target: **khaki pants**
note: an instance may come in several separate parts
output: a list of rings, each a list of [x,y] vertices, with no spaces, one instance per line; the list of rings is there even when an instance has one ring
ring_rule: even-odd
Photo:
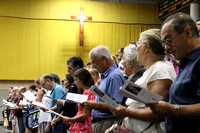
[[[105,120],[101,120],[103,121],[96,122],[92,124],[93,132],[94,133],[103,133],[114,124],[117,123],[117,119],[107,119]]]

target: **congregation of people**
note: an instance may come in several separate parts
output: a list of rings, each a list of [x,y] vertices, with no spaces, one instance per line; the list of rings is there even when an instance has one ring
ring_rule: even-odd
[[[88,54],[91,61],[85,65],[81,57],[75,56],[68,58],[66,64],[68,71],[63,82],[56,73],[50,73],[42,75],[35,80],[28,88],[15,86],[9,88],[9,95],[7,100],[15,105],[14,109],[7,107],[6,111],[7,115],[8,124],[7,128],[14,133],[200,133],[200,56],[200,42],[199,38],[200,28],[199,19],[196,24],[189,15],[182,13],[177,13],[168,17],[161,26],[161,29],[149,29],[140,33],[139,41],[131,42],[124,47],[118,49],[118,54],[112,55],[107,47],[102,45],[94,47]],[[162,100],[156,103],[143,103],[122,95],[118,93],[120,89],[124,84],[126,80],[130,81],[152,92],[162,96]],[[114,108],[103,102],[101,98],[95,95],[90,89],[94,85],[95,85],[117,103],[118,107]],[[88,100],[81,103],[76,103],[71,101],[67,101],[66,98],[69,93],[79,94],[88,96]],[[28,101],[23,94],[29,90],[36,98],[36,100],[46,107],[39,107],[32,104],[35,101]],[[30,117],[29,114],[38,110],[35,116]],[[59,114],[51,113],[49,109]]]

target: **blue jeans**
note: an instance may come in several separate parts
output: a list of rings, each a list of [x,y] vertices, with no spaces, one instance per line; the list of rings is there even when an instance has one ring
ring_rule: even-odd
[[[26,112],[24,112],[23,115],[23,121],[24,127],[26,130],[26,118],[28,113]]]

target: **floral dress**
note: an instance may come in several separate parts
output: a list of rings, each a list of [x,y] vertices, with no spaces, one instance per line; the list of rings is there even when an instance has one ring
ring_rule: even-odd
[[[92,128],[91,115],[91,111],[90,114],[87,120],[81,122],[77,122],[71,123],[70,124],[69,132],[72,133],[92,133]],[[95,98],[97,96],[88,89],[84,91],[83,94],[84,95],[88,95],[88,101],[95,101]],[[79,104],[78,105],[78,111],[75,117],[81,115],[83,113],[84,107]]]

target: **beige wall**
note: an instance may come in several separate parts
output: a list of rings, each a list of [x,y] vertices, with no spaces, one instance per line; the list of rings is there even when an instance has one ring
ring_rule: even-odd
[[[7,99],[8,93],[8,88],[10,87],[19,86],[17,87],[23,86],[27,88],[28,90],[29,85],[34,83],[34,81],[32,80],[0,80],[0,112],[1,112],[7,107],[3,106],[1,105],[3,105],[2,101],[3,99]],[[0,117],[0,121],[3,121],[3,118],[1,114]]]
[[[9,87],[13,87],[16,86],[20,87],[23,86],[27,88],[28,90],[29,85],[34,83],[34,81],[32,80],[0,80],[0,90],[8,90]]]

